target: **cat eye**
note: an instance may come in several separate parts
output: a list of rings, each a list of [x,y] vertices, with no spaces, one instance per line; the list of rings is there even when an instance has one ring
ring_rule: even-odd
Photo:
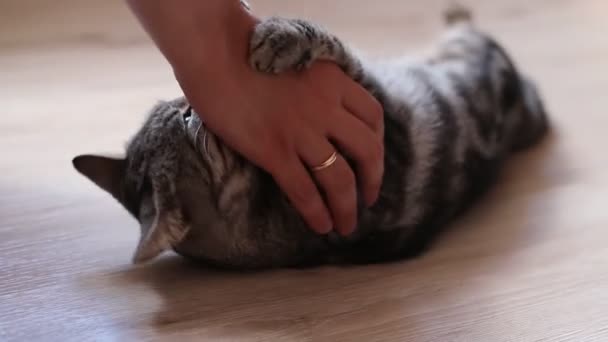
[[[191,121],[192,117],[192,107],[189,106],[187,110],[183,113],[183,116],[182,116],[185,123],[187,124]]]

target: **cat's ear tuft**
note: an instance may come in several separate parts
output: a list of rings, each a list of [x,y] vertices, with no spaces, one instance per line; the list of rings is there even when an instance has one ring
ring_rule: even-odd
[[[124,176],[126,165],[125,159],[114,158],[94,155],[81,155],[73,158],[72,163],[75,169],[98,186],[112,195],[117,198],[119,198],[120,192],[120,185]]]
[[[189,230],[189,226],[184,221],[180,210],[176,208],[169,210],[163,208],[162,201],[159,201],[159,194],[156,192],[154,196],[154,203],[153,216],[147,219],[145,218],[141,220],[141,234],[140,239],[132,260],[134,264],[139,264],[147,262],[157,257],[166,250],[170,249],[184,239]]]

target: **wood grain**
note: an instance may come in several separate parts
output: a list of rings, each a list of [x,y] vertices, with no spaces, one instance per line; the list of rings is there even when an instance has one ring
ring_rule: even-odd
[[[81,152],[119,152],[153,101],[180,94],[170,69],[119,0],[3,0],[0,6],[0,156],[0,341],[359,341],[608,341],[608,182],[607,178],[608,76],[608,4],[603,0],[468,1],[474,4],[477,20],[506,44],[523,69],[539,81],[555,124],[555,133],[540,146],[511,160],[495,190],[449,231],[431,253],[415,261],[370,267],[350,268],[327,267],[301,271],[289,270],[235,275],[202,269],[169,255],[153,265],[134,267],[129,264],[138,234],[135,222],[111,199],[73,171],[69,159]],[[365,0],[303,1],[258,0],[252,2],[261,14],[276,13],[315,19],[369,54],[384,55],[417,51],[439,32],[441,1]]]

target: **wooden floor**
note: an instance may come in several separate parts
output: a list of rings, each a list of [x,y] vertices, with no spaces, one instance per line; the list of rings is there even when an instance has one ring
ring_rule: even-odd
[[[303,271],[288,270],[251,274],[230,274],[201,269],[170,255],[154,264],[136,268],[129,264],[139,231],[134,221],[114,201],[72,170],[70,159],[82,152],[119,152],[153,102],[179,94],[170,70],[120,0],[2,0],[0,7],[0,257],[0,341],[474,341],[608,341],[608,130],[608,3],[604,0],[472,0],[479,23],[502,40],[524,69],[540,82],[557,132],[541,146],[512,160],[497,188],[438,243],[433,251],[418,260],[389,265],[357,268],[326,267]],[[299,15],[316,20],[370,54],[385,55],[414,51],[430,41],[440,29],[440,1],[370,0],[309,1],[251,0],[261,14]]]

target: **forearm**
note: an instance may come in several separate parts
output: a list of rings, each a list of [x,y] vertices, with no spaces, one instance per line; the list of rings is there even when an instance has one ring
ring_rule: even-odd
[[[180,69],[187,68],[188,70],[174,70],[178,73],[190,72],[205,73],[213,73],[229,62],[240,61],[244,64],[247,58],[247,48],[249,36],[257,19],[245,9],[238,0],[126,0],[129,6],[153,41],[174,69]]]

